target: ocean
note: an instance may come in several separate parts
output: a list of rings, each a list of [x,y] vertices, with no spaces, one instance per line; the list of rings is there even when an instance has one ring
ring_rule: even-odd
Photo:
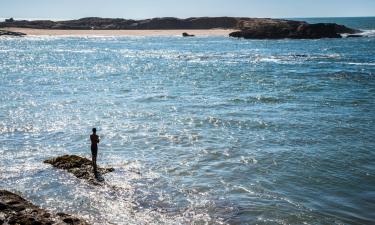
[[[21,38],[0,38],[0,188],[17,193],[36,204],[53,211],[61,211],[79,216],[94,224],[375,224],[375,36],[360,38],[305,40],[245,40],[226,37],[206,37],[184,38],[178,36],[164,37],[60,37],[32,36]],[[97,127],[100,138],[98,164],[116,168],[115,172],[105,175],[107,185],[96,187],[43,163],[43,160],[65,154],[74,154],[90,157],[90,134],[93,127]],[[365,18],[332,18],[304,19],[310,22],[335,22],[364,30],[368,34],[375,34],[375,17]]]

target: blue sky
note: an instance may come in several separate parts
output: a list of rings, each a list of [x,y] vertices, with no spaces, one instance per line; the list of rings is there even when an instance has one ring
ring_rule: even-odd
[[[287,18],[297,17],[326,17],[375,16],[375,0],[0,0],[0,18],[7,18],[11,17],[18,18],[35,18],[66,19],[79,18],[91,16],[127,18],[138,19],[154,17],[161,17],[170,16],[183,18],[197,16],[231,16]]]

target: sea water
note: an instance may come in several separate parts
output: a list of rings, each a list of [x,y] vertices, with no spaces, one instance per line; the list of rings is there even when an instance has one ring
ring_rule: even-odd
[[[168,37],[63,37],[34,36],[0,39],[0,188],[15,192],[36,204],[56,212],[65,212],[79,216],[94,224],[375,224],[375,37],[361,38],[306,40],[244,40],[225,37],[206,37],[184,38],[176,36]],[[89,136],[93,127],[97,127],[100,138],[98,164],[116,168],[115,172],[105,175],[107,185],[94,187],[68,173],[53,168],[43,163],[45,159],[66,154],[76,154],[90,158],[90,145]],[[369,31],[375,28],[375,18],[328,19]]]

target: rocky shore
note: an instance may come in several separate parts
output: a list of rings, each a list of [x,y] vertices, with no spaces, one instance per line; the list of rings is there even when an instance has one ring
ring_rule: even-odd
[[[57,224],[62,225],[66,224],[73,225],[88,225],[88,223],[83,220],[64,213],[53,213],[39,207],[26,200],[20,196],[11,192],[4,190],[0,190],[0,224],[4,224],[37,225]]]
[[[0,22],[0,28],[24,28],[39,29],[62,30],[176,30],[211,29],[233,29],[238,31],[232,32],[229,36],[238,38],[257,39],[281,39],[285,38],[300,39],[337,38],[342,38],[341,34],[355,34],[361,31],[349,28],[345,26],[332,23],[326,23],[312,24],[302,21],[285,20],[281,19],[257,18],[233,17],[198,17],[183,19],[170,17],[139,20],[124,19],[116,18],[117,19],[107,18],[89,17],[76,20],[57,21],[45,20],[33,20],[35,21],[7,19],[5,22]]]
[[[62,225],[66,224],[73,225],[87,225],[88,223],[83,220],[64,213],[53,213],[39,207],[26,200],[20,196],[11,192],[4,190],[0,190],[0,224],[39,225],[48,225],[57,224]],[[85,180],[93,185],[102,185],[104,181],[103,177],[100,175],[114,171],[114,168],[106,168],[98,167],[98,173],[96,177],[94,174],[92,168],[91,160],[75,155],[66,155],[46,160],[45,163],[51,164],[54,168],[62,169],[76,176],[77,178]]]

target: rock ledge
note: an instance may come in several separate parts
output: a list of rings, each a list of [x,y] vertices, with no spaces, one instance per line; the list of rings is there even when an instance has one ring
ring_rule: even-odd
[[[97,185],[101,185],[104,180],[101,175],[114,171],[114,168],[106,168],[98,167],[97,169],[98,173],[96,177],[94,173],[93,174],[92,161],[86,158],[75,155],[65,155],[50,159],[44,161],[44,163],[50,164],[56,168],[65,170],[77,177],[77,178],[85,180],[92,184]]]

